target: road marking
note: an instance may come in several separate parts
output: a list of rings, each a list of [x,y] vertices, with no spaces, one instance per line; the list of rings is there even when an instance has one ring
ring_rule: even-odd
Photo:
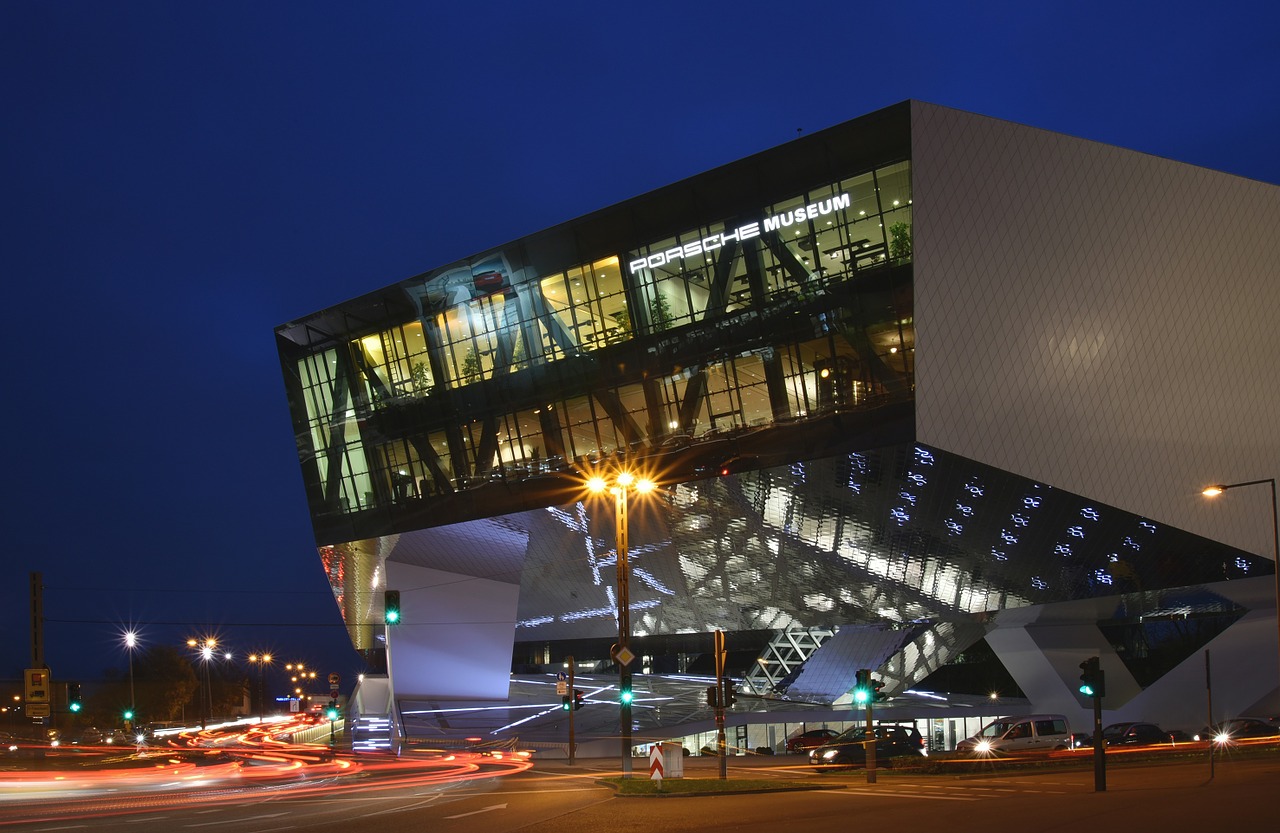
[[[492,811],[507,808],[507,803],[497,805],[493,805],[471,812],[444,817],[447,819],[457,819],[480,814]]]
[[[837,795],[851,795],[889,797],[923,800],[977,801],[982,800],[975,796],[924,795],[907,793],[866,789],[855,789],[847,788],[843,790],[820,791],[820,794]]]
[[[366,813],[361,815],[360,818],[365,819],[370,819],[377,815],[388,815],[394,813],[407,813],[411,810],[416,810],[430,804],[445,793],[439,793],[439,795],[432,796],[425,801],[421,801],[407,806],[398,805],[385,810],[379,810],[378,813]],[[380,801],[386,801],[390,800],[390,796],[378,796]]]
[[[288,811],[278,813],[261,815],[241,818],[227,819],[216,821],[194,824],[183,825],[190,828],[211,826],[225,824],[236,824],[251,821],[265,819],[277,818],[288,814]]]

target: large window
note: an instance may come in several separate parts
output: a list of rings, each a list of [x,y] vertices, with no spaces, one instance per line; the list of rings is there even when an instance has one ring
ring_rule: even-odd
[[[518,243],[402,284],[419,313],[409,320],[349,335],[344,344],[310,356],[299,364],[311,443],[326,506],[352,512],[500,481],[510,482],[614,453],[646,453],[911,395],[914,342],[909,274],[888,268],[911,261],[911,166],[902,161],[804,191],[772,205],[744,207],[743,213],[627,252],[540,275]],[[584,360],[569,374],[542,375],[535,369],[572,358]],[[557,379],[554,391],[540,388],[543,379]]]

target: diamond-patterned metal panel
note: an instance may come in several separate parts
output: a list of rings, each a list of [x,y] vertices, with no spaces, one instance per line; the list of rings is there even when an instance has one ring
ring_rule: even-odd
[[[917,440],[1271,557],[1270,505],[1265,489],[1245,490],[1211,504],[1197,494],[1202,485],[1274,476],[1280,469],[1280,386],[1273,383],[1280,361],[1276,324],[1280,317],[1280,188],[1101,144],[922,103],[913,103],[914,238],[917,351]]]

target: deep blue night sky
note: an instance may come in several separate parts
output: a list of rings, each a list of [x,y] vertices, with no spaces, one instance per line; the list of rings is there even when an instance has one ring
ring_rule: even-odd
[[[131,2],[9,0],[0,6],[0,206],[4,317],[4,554],[0,567],[0,679],[17,679],[29,660],[28,574],[43,573],[47,661],[57,678],[91,680],[126,663],[118,632],[132,622],[147,641],[178,644],[190,635],[218,634],[236,651],[265,648],[352,677],[359,668],[315,554],[273,337],[273,327],[384,285],[901,100],[916,98],[1280,184],[1280,6],[1274,3],[898,2],[513,3]]]

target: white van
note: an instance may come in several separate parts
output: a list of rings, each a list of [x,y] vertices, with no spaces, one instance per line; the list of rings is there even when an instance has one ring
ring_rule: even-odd
[[[1070,748],[1071,736],[1068,721],[1064,715],[1045,714],[1003,718],[989,723],[975,736],[957,743],[956,751],[981,754],[994,752],[1011,753],[1039,750],[1065,750]]]

